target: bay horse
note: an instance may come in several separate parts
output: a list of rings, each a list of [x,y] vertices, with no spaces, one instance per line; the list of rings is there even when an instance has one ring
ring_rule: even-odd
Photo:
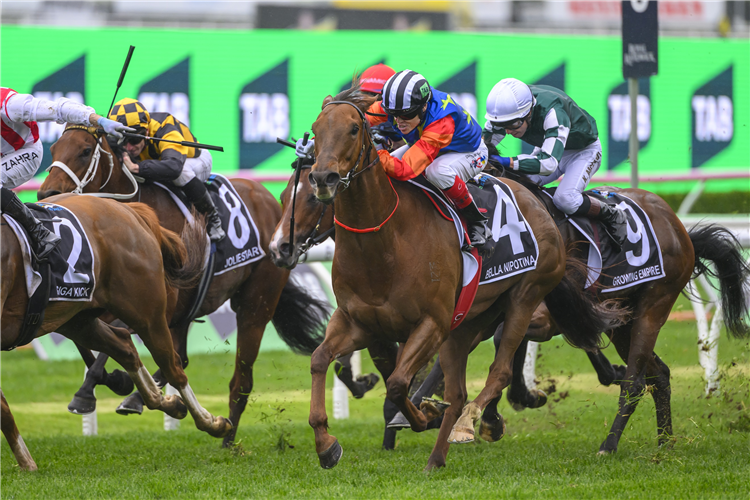
[[[289,280],[289,271],[276,267],[267,256],[260,260],[214,277],[195,318],[212,313],[228,300],[237,316],[237,347],[234,373],[229,385],[229,415],[233,428],[223,441],[224,448],[232,445],[240,419],[253,386],[253,368],[267,322],[272,321],[280,336],[295,352],[311,354],[321,341],[324,318],[328,315],[324,304],[308,294],[300,286]],[[120,158],[126,152],[114,142],[108,143],[97,129],[69,126],[52,148],[53,164],[38,193],[39,200],[61,192],[79,191],[85,194],[109,193],[118,196],[125,202],[142,202],[154,209],[162,226],[172,230],[185,224],[185,217],[165,190],[150,183],[139,184],[136,196],[130,196],[134,188]],[[280,217],[280,207],[273,195],[258,182],[244,179],[231,179],[232,183],[258,227],[261,248],[266,252],[276,224]],[[188,366],[187,337],[190,324],[185,318],[198,291],[194,289],[180,291],[170,324],[173,341],[184,368]],[[137,394],[126,399],[119,409],[119,413],[140,412],[140,403]],[[93,383],[85,383],[81,390],[93,396]],[[108,159],[97,167],[93,159],[99,155]],[[100,371],[90,376],[94,380],[102,375]],[[163,385],[163,377],[157,372],[155,376]],[[96,363],[103,368],[104,360]]]
[[[311,357],[312,390],[309,422],[315,433],[316,450],[322,467],[333,468],[344,453],[337,439],[329,434],[325,403],[325,381],[328,365],[336,358],[362,348],[376,349],[382,341],[402,343],[395,368],[386,382],[388,399],[396,404],[416,432],[426,429],[428,418],[406,397],[413,375],[439,350],[446,381],[445,398],[449,403],[427,469],[444,466],[453,427],[466,400],[465,369],[469,351],[478,331],[493,331],[504,320],[504,333],[486,384],[474,402],[481,409],[498,397],[510,381],[514,352],[523,339],[534,310],[544,298],[569,341],[578,347],[595,348],[600,340],[600,332],[619,319],[623,311],[598,307],[565,276],[566,254],[560,234],[541,203],[513,181],[506,182],[515,192],[519,206],[536,236],[539,250],[537,269],[479,287],[474,304],[459,327],[451,331],[452,314],[461,286],[462,262],[455,226],[441,217],[430,200],[411,183],[392,181],[381,167],[363,114],[375,100],[354,87],[324,101],[321,112],[313,125],[316,161],[308,177],[318,200],[334,206],[337,225],[344,229],[337,234],[332,270],[333,286],[338,305],[327,326],[325,339]],[[576,324],[575,315],[584,325]]]
[[[597,289],[598,296],[622,300],[622,305],[634,311],[629,321],[607,333],[621,358],[627,365],[624,379],[620,383],[618,411],[607,436],[599,448],[599,455],[616,452],[621,435],[648,386],[655,403],[658,442],[660,446],[667,444],[672,437],[670,369],[653,351],[658,335],[678,297],[693,276],[708,274],[718,279],[724,323],[729,334],[737,338],[748,338],[750,330],[745,320],[750,302],[750,269],[743,258],[741,244],[727,228],[714,224],[687,230],[669,205],[656,194],[640,189],[621,189],[613,187],[596,188],[619,193],[636,202],[650,218],[657,239],[662,250],[665,277],[606,294]],[[563,238],[575,254],[582,257],[588,253],[588,243],[573,226],[538,185],[517,174],[497,170],[496,174],[505,175],[520,182],[542,202],[555,221]],[[540,320],[547,325],[537,340],[544,341],[559,333],[554,321],[548,316]],[[639,235],[629,225],[628,237],[635,244]],[[709,268],[708,263],[713,263],[715,270]]]
[[[188,382],[179,358],[175,353],[167,322],[168,289],[192,287],[201,276],[206,250],[204,229],[192,224],[182,233],[182,239],[173,232],[160,227],[155,213],[144,204],[123,205],[114,201],[71,195],[61,195],[48,200],[69,209],[76,215],[90,242],[95,265],[93,271],[96,285],[90,301],[50,301],[45,310],[44,319],[36,333],[37,337],[56,331],[87,348],[108,354],[124,367],[143,396],[148,408],[161,410],[175,418],[183,418],[190,412],[198,428],[215,437],[225,437],[231,430],[232,424],[222,416],[214,417],[200,405]],[[2,283],[1,287],[2,325],[0,344],[3,350],[12,349],[18,343],[27,310],[28,298],[21,244],[7,222],[2,222]],[[179,391],[180,396],[163,396],[156,383],[140,361],[129,331],[109,325],[97,318],[105,311],[110,311],[126,322],[138,333],[169,383]],[[36,470],[36,465],[21,438],[6,400],[2,395],[2,429],[22,470]]]

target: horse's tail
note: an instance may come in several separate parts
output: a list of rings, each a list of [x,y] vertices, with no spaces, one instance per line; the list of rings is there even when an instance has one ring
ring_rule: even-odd
[[[312,354],[324,339],[326,326],[330,315],[330,306],[325,302],[310,295],[292,279],[289,279],[283,290],[272,320],[273,324],[282,340],[297,354]]]
[[[620,301],[611,299],[600,302],[595,295],[585,291],[582,285],[588,272],[588,268],[584,262],[568,254],[566,265],[566,273],[562,280],[545,298],[545,302],[551,315],[564,337],[571,345],[587,350],[603,347],[601,333],[625,324],[629,319],[631,311],[622,305]]]
[[[134,211],[150,230],[157,240],[161,249],[165,274],[165,280],[170,287],[180,289],[188,289],[197,286],[202,276],[207,249],[205,233],[201,226],[203,219],[197,216],[193,223],[186,224],[181,236],[167,229],[160,226],[156,212],[144,203],[130,203],[126,206]]]
[[[748,297],[750,293],[750,286],[749,282],[750,270],[741,253],[741,245],[733,233],[719,225],[711,224],[704,226],[691,228],[688,233],[694,248],[695,256],[694,277],[698,277],[704,273],[718,279],[721,298],[721,306],[724,317],[724,322],[728,331],[737,338],[743,338],[750,335],[750,329],[745,321],[748,311]],[[704,261],[712,261],[716,270],[711,269]]]

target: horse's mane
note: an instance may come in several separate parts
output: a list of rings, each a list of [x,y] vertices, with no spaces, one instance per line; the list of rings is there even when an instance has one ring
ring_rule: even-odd
[[[360,84],[359,77],[355,75],[352,81],[352,86],[348,89],[341,92],[332,99],[335,101],[345,101],[350,102],[358,107],[364,114],[369,108],[379,97],[360,90]]]

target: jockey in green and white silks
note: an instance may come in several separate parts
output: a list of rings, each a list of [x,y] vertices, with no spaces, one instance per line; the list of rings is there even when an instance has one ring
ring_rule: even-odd
[[[621,246],[627,236],[626,217],[623,211],[582,194],[591,178],[601,165],[602,150],[595,119],[579,106],[564,92],[554,87],[543,85],[527,85],[517,79],[507,78],[497,83],[490,92],[487,101],[483,139],[490,149],[490,157],[504,167],[526,175],[535,183],[542,185],[552,182],[564,175],[553,198],[554,205],[565,213],[571,215],[581,215],[603,221],[615,242]],[[513,157],[505,157],[497,155],[496,148],[507,133],[536,147],[530,155],[523,154]]]

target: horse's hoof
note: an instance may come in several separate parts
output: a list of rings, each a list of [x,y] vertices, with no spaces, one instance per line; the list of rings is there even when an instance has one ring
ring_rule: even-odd
[[[506,429],[505,422],[501,415],[498,415],[495,421],[489,422],[482,419],[480,424],[479,435],[483,440],[490,442],[495,442],[499,440],[504,436]]]
[[[380,379],[378,375],[374,373],[370,373],[366,375],[361,375],[356,377],[356,382],[364,384],[362,391],[357,393],[352,393],[355,399],[359,399],[363,397],[365,393],[366,393],[373,389]]]
[[[134,389],[134,384],[128,373],[118,369],[116,369],[107,375],[106,382],[107,387],[116,394],[123,397],[131,394]]]
[[[337,439],[333,443],[329,448],[323,452],[318,454],[321,467],[325,469],[330,469],[334,467],[339,462],[343,455],[343,450]]]
[[[222,416],[217,416],[214,420],[212,427],[207,431],[210,436],[218,438],[222,438],[226,436],[231,432],[233,427],[231,421],[227,419]]]
[[[73,414],[80,415],[87,415],[92,413],[96,410],[96,406],[97,400],[94,398],[86,398],[75,396],[74,397],[68,406],[68,411]]]
[[[527,407],[520,403],[509,399],[509,402],[511,406],[516,412],[520,412],[526,409],[526,408]]]
[[[143,406],[144,402],[139,392],[135,392],[123,400],[117,408],[115,413],[122,415],[138,414],[138,415],[142,414],[143,410]]]
[[[475,434],[473,429],[458,429],[454,427],[449,436],[448,441],[451,444],[466,444],[474,442],[474,434]]]
[[[395,416],[386,426],[386,428],[391,429],[403,429],[410,428],[410,424],[404,415],[399,411]]]
[[[530,408],[539,408],[544,406],[547,402],[548,398],[545,392],[540,390],[536,390],[537,394],[537,398],[536,398],[534,403],[533,404]]]
[[[174,419],[181,420],[185,418],[188,414],[188,409],[179,395],[175,395],[171,396],[166,396],[164,399],[167,404],[161,407],[162,411]],[[224,434],[220,435],[215,437],[222,437]]]
[[[433,420],[437,418],[444,413],[446,409],[450,406],[451,403],[432,398],[423,397],[422,402],[420,405],[420,409],[426,417],[428,422]]]

